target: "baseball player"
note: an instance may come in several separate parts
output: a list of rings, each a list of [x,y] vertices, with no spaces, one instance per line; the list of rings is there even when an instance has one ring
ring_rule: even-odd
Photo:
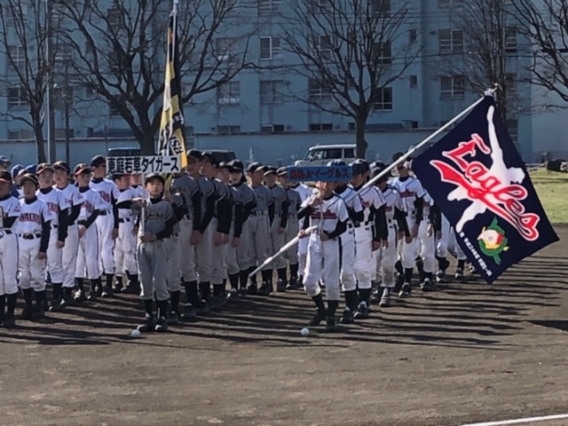
[[[385,204],[384,208],[386,220],[386,225],[388,229],[388,245],[384,245],[376,252],[376,267],[382,277],[381,285],[382,291],[377,295],[379,300],[379,307],[385,307],[390,306],[390,297],[395,285],[395,266],[397,254],[397,240],[404,238],[408,241],[412,240],[410,234],[402,205],[402,200],[398,191],[387,183],[390,174],[386,174],[376,181],[376,186],[382,194]],[[377,167],[372,170],[371,177],[374,178],[383,171],[387,166],[381,163]]]
[[[288,242],[297,236],[299,232],[299,223],[297,215],[302,203],[300,193],[295,189],[293,189],[287,179],[287,167],[281,167],[276,171],[280,186],[285,189],[288,202],[287,218],[286,227],[284,235],[284,241]],[[298,248],[296,244],[285,252],[283,256],[285,261],[288,263],[290,271],[290,279],[286,287],[287,290],[293,290],[298,288]]]
[[[216,204],[218,196],[215,190],[216,188],[212,180],[206,177],[212,175],[211,169],[214,167],[211,162],[217,164],[215,157],[210,153],[206,156],[199,152],[199,171],[200,175],[198,181],[199,187],[202,194],[201,209],[202,216],[201,221],[197,229],[197,234],[193,241],[196,246],[196,262],[199,279],[200,300],[196,308],[198,315],[206,315],[210,309],[210,290],[213,268],[213,248],[214,238],[217,242],[221,236],[215,237],[217,225],[213,220],[215,214]]]
[[[79,245],[78,249],[75,274],[78,290],[74,297],[74,301],[81,302],[86,300],[94,301],[102,291],[101,274],[99,263],[99,245],[98,241],[99,235],[97,228],[96,220],[101,211],[107,208],[107,205],[101,196],[99,192],[90,188],[91,175],[92,171],[88,165],[84,163],[79,163],[74,169],[74,176],[78,185],[78,189],[83,199],[80,212],[77,220],[78,228]],[[85,295],[84,282],[84,278],[88,278],[90,282],[90,292],[88,296]]]
[[[128,294],[140,294],[139,272],[137,268],[135,271],[125,271],[128,279],[128,283],[122,292]],[[142,175],[140,174],[130,174],[130,185],[133,192],[133,198],[147,198],[147,192],[144,187],[141,183]],[[136,251],[135,253],[135,259],[136,257]],[[133,219],[136,221],[136,218]]]
[[[63,293],[62,286],[63,288],[64,274],[62,261],[63,249],[67,236],[68,218],[70,210],[70,205],[62,192],[53,187],[54,168],[46,163],[41,163],[37,169],[37,174],[40,188],[37,193],[38,198],[47,205],[50,216],[51,231],[50,242],[47,252],[47,269],[49,273],[53,287],[53,299],[49,310],[53,312],[57,312],[62,310],[61,304]]]
[[[363,189],[369,175],[369,164],[364,160],[359,159],[351,164],[352,172],[352,178],[351,182],[353,189],[359,196],[363,209],[363,220],[354,224],[356,253],[357,253],[354,268],[359,294],[357,311],[354,316],[361,319],[368,318],[371,299],[372,283],[376,269],[376,259],[372,254],[380,248],[388,246],[388,231],[385,214],[385,199],[375,186],[369,186]]]
[[[244,166],[240,160],[233,160],[230,164],[231,181],[232,189],[237,193],[233,196],[238,202],[238,206],[235,207],[235,226],[237,226],[237,214],[240,215],[241,230],[238,243],[233,241],[233,245],[237,245],[234,250],[239,271],[240,293],[245,295],[248,280],[249,268],[249,256],[251,240],[250,239],[251,234],[250,229],[250,218],[252,213],[256,206],[256,202],[253,191],[246,183],[247,181],[244,175]],[[232,291],[231,298],[238,298]],[[238,231],[233,237],[238,234]]]
[[[340,237],[346,232],[349,215],[345,202],[333,192],[335,184],[330,182],[317,182],[316,186],[320,193],[308,199],[306,207],[300,210],[299,218],[307,217],[306,225],[317,226],[316,230],[307,235],[303,228],[299,234],[301,238],[308,238],[308,249],[306,271],[304,279],[304,284],[307,294],[311,296],[317,308],[316,314],[309,323],[310,326],[316,326],[326,319],[326,330],[335,332],[335,315],[340,299],[340,260],[341,244]],[[325,286],[328,305],[326,310],[319,284],[320,279]]]
[[[154,173],[146,176],[144,181],[145,187],[148,192],[148,198],[135,200],[146,210],[139,217],[143,217],[143,222],[138,224],[139,233],[137,250],[138,254],[137,259],[139,264],[141,288],[141,298],[144,302],[145,318],[145,323],[137,328],[140,332],[166,332],[168,327],[167,313],[169,294],[167,284],[167,265],[165,240],[171,237],[176,219],[172,205],[164,198],[165,180],[161,175]],[[154,293],[157,301],[157,321],[154,321],[153,308]]]
[[[298,240],[298,286],[302,287],[304,271],[305,271],[307,251],[307,244],[308,240],[306,238]],[[312,194],[312,188],[300,182],[296,182],[291,184],[291,188],[295,190],[299,193],[302,203],[306,201]],[[298,225],[301,230],[303,226],[304,219],[300,220]]]
[[[19,181],[20,177],[19,174],[24,168],[22,165],[18,164],[11,168],[11,172],[12,184],[10,195],[11,195],[16,198],[19,198],[20,194],[19,190],[20,188]]]
[[[62,309],[72,301],[72,294],[75,283],[75,274],[79,240],[77,222],[81,209],[83,198],[76,186],[70,184],[69,176],[70,174],[70,167],[66,162],[60,161],[53,163],[55,188],[61,192],[66,201],[66,204],[70,206],[66,223],[67,225],[67,237],[64,242],[65,243],[62,250],[63,287],[63,295],[59,307]],[[49,262],[49,252],[48,254],[48,264]]]
[[[277,169],[273,167],[268,167],[264,174],[265,178],[265,184],[272,194],[272,204],[273,208],[269,211],[269,219],[271,226],[270,235],[271,233],[271,247],[270,256],[274,255],[286,244],[285,235],[288,220],[289,202],[286,196],[286,191],[283,187],[276,184],[277,178]],[[275,259],[273,263],[276,268],[278,277],[277,288],[277,292],[284,292],[287,285],[286,257],[280,256]],[[270,274],[270,280],[269,284],[263,292],[259,290],[259,294],[269,294],[273,291],[272,284],[272,279],[273,273],[271,269]]]
[[[420,257],[422,260],[422,274],[420,286],[422,291],[430,291],[434,289],[433,275],[435,271],[436,239],[441,233],[441,217],[439,214],[439,210],[428,193],[424,190],[423,203],[423,213],[424,217],[420,224],[418,236],[420,243]]]
[[[269,209],[273,208],[272,192],[262,184],[264,174],[264,168],[260,163],[254,162],[247,167],[247,174],[250,179],[250,186],[254,194],[256,205],[251,213],[249,228],[249,274],[256,269],[257,265],[262,264],[270,255],[270,247],[271,243],[270,234]],[[261,271],[262,281],[262,294],[266,294],[271,281],[272,265],[268,265]],[[251,277],[251,283],[247,290],[247,294],[254,295],[258,294],[259,290],[257,286],[256,277]]]
[[[134,229],[134,225],[136,218],[132,209],[132,201],[137,195],[130,185],[130,174],[113,174],[113,181],[117,188],[116,201],[116,207],[118,210],[119,224],[118,235],[114,245],[114,257],[116,281],[116,285],[113,290],[120,293],[123,289],[123,278],[126,273],[128,276],[137,275],[136,252],[136,234]]]
[[[450,252],[457,257],[458,262],[454,278],[459,281],[459,280],[463,279],[466,257],[458,243],[457,243],[454,230],[445,216],[441,214],[441,233],[440,237],[437,241],[436,251],[436,255],[438,262],[437,282],[444,282],[446,271],[450,264],[450,263],[447,259],[448,253]]]
[[[47,252],[51,233],[50,224],[51,215],[46,204],[36,196],[39,184],[36,176],[27,174],[20,179],[24,196],[19,200],[20,206],[20,213],[17,223],[16,230],[18,237],[18,247],[19,251],[18,264],[19,285],[24,294],[25,306],[21,318],[27,320],[35,320],[45,318],[44,306],[46,300],[45,265]],[[35,293],[36,306],[34,310],[32,300]]]
[[[420,182],[409,174],[409,167],[408,163],[400,163],[397,167],[399,177],[393,180],[392,186],[401,194],[403,208],[406,214],[406,218],[412,239],[409,243],[408,240],[402,240],[401,249],[401,262],[403,270],[403,284],[399,294],[400,298],[410,296],[412,275],[416,260],[419,226],[423,218],[423,204],[424,190]]]
[[[105,208],[102,209],[97,217],[97,229],[99,233],[99,247],[102,270],[105,276],[105,283],[101,295],[103,297],[112,297],[113,293],[114,261],[114,241],[118,236],[118,210],[116,207],[117,189],[113,182],[105,178],[106,174],[106,159],[100,155],[94,157],[91,161],[91,167],[93,175],[89,186],[94,190],[98,191],[104,203]]]
[[[207,203],[206,199],[202,198],[202,193],[200,189],[200,166],[201,152],[196,150],[189,150],[187,153],[188,162],[187,169],[187,174],[174,179],[171,186],[184,197],[188,212],[186,216],[180,223],[180,249],[183,254],[183,260],[181,263],[181,273],[184,286],[186,293],[187,301],[182,318],[186,321],[193,322],[197,320],[196,311],[200,301],[198,291],[197,273],[196,258],[197,260],[196,248],[201,238],[200,227],[202,223],[202,209]]]
[[[224,291],[226,276],[226,250],[225,245],[228,243],[232,218],[232,203],[229,187],[217,178],[219,163],[211,152],[203,152],[202,165],[202,172],[209,181],[213,183],[216,196],[214,208],[214,213],[209,226],[213,227],[213,245],[211,249],[212,257],[211,279],[213,286],[213,297],[211,301],[211,308],[216,310],[220,309],[225,298]]]
[[[355,224],[361,223],[364,220],[363,209],[360,198],[346,181],[340,181],[335,183],[335,194],[345,202],[349,214],[349,218],[347,224],[347,230],[341,237],[341,282],[343,287],[345,300],[345,308],[341,320],[342,324],[348,324],[353,322],[354,314],[357,308],[359,300],[358,299],[354,269],[356,258],[355,234],[354,233]],[[335,160],[327,164],[330,166],[347,166],[345,162],[339,160]],[[357,165],[354,170],[359,173],[362,165]]]
[[[10,185],[12,178],[11,173],[4,171],[0,173],[0,216],[1,220],[0,227],[0,327],[11,328],[15,327],[15,320],[14,315],[18,291],[17,275],[18,273],[18,240],[16,234],[16,222],[20,215],[20,204],[17,198],[10,194]]]

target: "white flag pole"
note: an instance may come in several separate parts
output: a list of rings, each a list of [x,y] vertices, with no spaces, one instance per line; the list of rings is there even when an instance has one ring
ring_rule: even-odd
[[[399,164],[405,161],[416,151],[430,142],[458,121],[464,117],[483,101],[486,96],[493,96],[498,89],[498,85],[494,86],[496,87],[485,92],[484,96],[464,110],[417,145],[410,149],[402,156],[388,166],[376,176],[370,180],[357,191],[345,200],[346,202],[358,194],[358,193],[371,186]],[[254,271],[248,277],[252,277],[260,270],[281,255],[296,243],[299,239],[299,237],[295,237],[275,254],[266,260]],[[305,231],[311,231],[317,228],[315,227],[310,227]]]

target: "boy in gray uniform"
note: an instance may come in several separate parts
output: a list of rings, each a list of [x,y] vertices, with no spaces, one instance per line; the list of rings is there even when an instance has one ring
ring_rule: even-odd
[[[278,252],[285,243],[285,234],[288,218],[289,202],[286,196],[286,190],[282,187],[276,184],[277,177],[276,174],[277,168],[269,167],[265,173],[265,182],[267,187],[271,190],[273,199],[273,209],[268,211],[271,215],[269,218],[271,225],[271,249],[270,254],[271,256]],[[282,256],[275,258],[274,265],[277,270],[278,279],[277,284],[277,292],[285,292],[287,282],[286,271],[286,259]],[[268,294],[273,290],[271,281],[268,288]],[[270,277],[272,278],[273,273],[271,270]]]
[[[167,331],[167,308],[169,296],[167,284],[167,263],[165,241],[171,237],[176,220],[173,207],[164,197],[165,180],[160,174],[154,173],[146,176],[144,180],[145,187],[149,195],[148,199],[136,199],[136,203],[142,206],[145,211],[138,217],[143,218],[143,223],[139,224],[139,238],[137,250],[138,255],[137,259],[140,272],[141,292],[141,298],[144,304],[146,323],[136,328],[141,332],[147,332],[152,331],[163,332]],[[154,292],[157,302],[157,322],[154,321],[153,310],[153,304]]]
[[[284,236],[284,241],[287,242],[291,240],[297,236],[299,232],[299,222],[297,216],[299,210],[302,203],[302,200],[299,192],[291,186],[286,178],[287,176],[287,171],[286,167],[281,167],[276,171],[280,185],[285,189],[288,207],[287,214],[287,221]],[[285,288],[289,290],[293,290],[298,288],[298,248],[296,244],[285,252],[282,258],[288,263],[290,270],[290,280]]]
[[[239,201],[240,206],[239,210],[241,226],[241,231],[237,247],[235,248],[237,264],[239,269],[239,277],[241,294],[246,292],[249,270],[249,262],[248,253],[250,250],[250,223],[249,219],[253,210],[256,206],[256,203],[253,190],[246,184],[247,181],[244,175],[244,168],[241,160],[234,160],[230,163],[231,183],[232,187],[236,192],[235,198]]]
[[[167,193],[165,195],[166,200],[170,202],[174,211],[175,223],[173,227],[172,234],[165,242],[167,265],[167,275],[166,279],[168,288],[170,294],[171,306],[167,317],[169,325],[173,325],[178,324],[179,306],[181,291],[180,272],[181,268],[180,233],[181,228],[180,223],[182,219],[187,213],[187,209],[185,205],[183,197],[178,193]]]
[[[263,263],[270,255],[270,249],[271,243],[270,234],[269,209],[273,208],[272,192],[261,183],[264,176],[264,169],[261,164],[256,162],[250,164],[247,168],[247,173],[251,181],[250,187],[253,191],[255,197],[256,205],[251,213],[249,231],[249,274],[256,269],[257,265]],[[272,269],[272,265],[268,265],[261,271],[262,279],[261,291],[266,295],[271,279]],[[254,295],[258,294],[259,290],[257,286],[256,277],[251,277],[251,283],[247,290],[247,294]]]

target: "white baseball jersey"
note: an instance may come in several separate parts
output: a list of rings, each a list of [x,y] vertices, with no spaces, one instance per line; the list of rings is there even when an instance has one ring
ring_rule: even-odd
[[[20,212],[16,228],[18,234],[34,234],[41,233],[43,223],[49,221],[52,215],[49,211],[46,203],[39,199],[37,199],[28,204],[24,198],[19,200],[20,208]]]
[[[343,192],[334,194],[338,197],[341,198],[348,209],[352,209],[355,212],[359,212],[363,211],[363,207],[361,202],[361,198],[357,194],[352,187],[348,185]],[[349,217],[349,223],[352,224],[352,221]]]
[[[427,220],[430,214],[430,207],[434,205],[434,202],[430,195],[425,191],[424,190],[423,203],[423,219]]]
[[[150,196],[149,195],[144,186],[140,185],[132,185],[131,188],[134,194],[134,197],[132,198],[147,198]]]
[[[98,191],[103,202],[103,207],[100,209],[108,212],[112,212],[112,203],[113,197],[116,201],[118,193],[118,190],[115,184],[111,181],[107,179],[92,179],[89,185],[92,190]]]
[[[100,192],[89,189],[81,193],[84,201],[81,206],[81,210],[79,215],[78,220],[87,220],[92,214],[95,210],[104,210],[108,206],[102,198]]]
[[[12,217],[18,218],[20,214],[20,204],[17,198],[10,195],[7,195],[4,199],[0,199],[0,207],[2,215],[2,220]],[[3,227],[4,230],[10,230],[14,229],[17,225],[17,218],[15,222],[10,228]]]
[[[69,206],[76,206],[82,204],[84,200],[81,194],[76,186],[69,184],[67,186],[61,189],[59,188],[54,188],[61,191],[66,201]]]
[[[416,209],[415,202],[418,198],[422,198],[425,193],[421,184],[415,177],[409,176],[403,180],[400,178],[396,178],[393,182],[392,186],[398,191],[401,197],[403,209],[410,217],[416,214]]]
[[[37,197],[45,203],[46,203],[50,215],[48,220],[50,220],[52,226],[59,225],[59,215],[60,211],[71,208],[62,191],[51,187],[44,190],[39,189],[36,193]]]
[[[385,214],[388,222],[393,222],[395,213],[395,208],[400,209],[398,210],[404,211],[402,205],[402,200],[400,195],[396,189],[389,185],[382,192],[383,197],[385,200]]]
[[[310,226],[317,226],[320,231],[324,231],[330,233],[336,230],[338,222],[346,222],[349,218],[348,211],[344,200],[336,195],[334,195],[328,199],[324,199],[322,204],[313,208],[311,213],[310,222]]]
[[[118,204],[125,201],[130,201],[134,198],[136,198],[135,194],[137,194],[133,188],[128,188],[124,190],[118,190],[116,201],[117,205]],[[119,219],[132,219],[134,216],[132,209],[128,209],[120,208],[118,211]]]
[[[383,196],[377,188],[373,186],[368,187],[360,190],[357,194],[363,209],[364,215],[364,222],[370,221],[373,210],[377,210],[386,203]]]
[[[312,189],[306,185],[301,183],[296,186],[292,186],[292,189],[296,190],[300,195],[300,197],[302,201],[303,202],[312,195]]]

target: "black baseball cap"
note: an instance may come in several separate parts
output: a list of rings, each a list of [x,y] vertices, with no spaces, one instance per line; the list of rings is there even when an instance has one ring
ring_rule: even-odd
[[[199,150],[191,149],[187,151],[187,156],[190,157],[200,160],[202,159],[202,154]]]
[[[64,170],[65,172],[69,174],[70,172],[70,166],[64,161],[60,161],[62,160],[58,161],[53,164],[53,168],[56,169]]]
[[[288,172],[286,167],[281,167],[276,170],[276,172],[277,176],[282,177],[282,176],[286,176]]]
[[[355,176],[363,174],[369,171],[369,164],[364,160],[358,159],[351,163],[352,175]]]
[[[28,173],[27,173],[23,175],[20,180],[20,185],[23,185],[26,181],[30,181],[31,182],[37,187],[40,185],[36,176]]]
[[[131,175],[128,173],[116,173],[111,175],[113,181],[114,181],[123,177],[128,177]]]
[[[212,165],[217,166],[219,166],[219,163],[217,159],[214,154],[210,151],[205,151],[201,153],[202,156],[201,161],[205,160],[209,161]]]
[[[249,165],[246,169],[246,172],[250,174],[251,173],[253,173],[257,171],[262,171],[262,164],[258,162],[254,162],[250,164]]]
[[[40,164],[39,164],[36,171],[36,175],[38,175],[45,171],[49,171],[54,172],[54,168],[50,165],[47,163],[42,163]]]
[[[218,166],[219,169],[228,169],[229,171],[233,168],[232,167],[230,163],[231,162],[220,162]]]
[[[10,172],[6,171],[2,171],[1,173],[0,171],[0,182],[12,183],[12,176]]]
[[[145,176],[144,180],[144,184],[146,184],[150,181],[154,179],[159,179],[165,186],[165,180],[163,176],[161,174],[157,173],[152,173]]]
[[[265,168],[264,175],[266,176],[274,174],[275,176],[277,169],[278,168],[270,166],[266,166]]]
[[[104,156],[100,155],[96,155],[98,156],[93,157],[90,164],[91,167],[99,167],[106,164],[106,160]]]
[[[85,163],[80,163],[76,165],[74,169],[74,174],[75,176],[83,174],[88,174],[92,173],[92,171],[90,167]]]
[[[243,164],[240,160],[236,159],[235,159],[233,160],[232,160],[228,163],[231,167],[233,169],[238,169],[238,172],[242,173],[244,169],[244,165]]]

